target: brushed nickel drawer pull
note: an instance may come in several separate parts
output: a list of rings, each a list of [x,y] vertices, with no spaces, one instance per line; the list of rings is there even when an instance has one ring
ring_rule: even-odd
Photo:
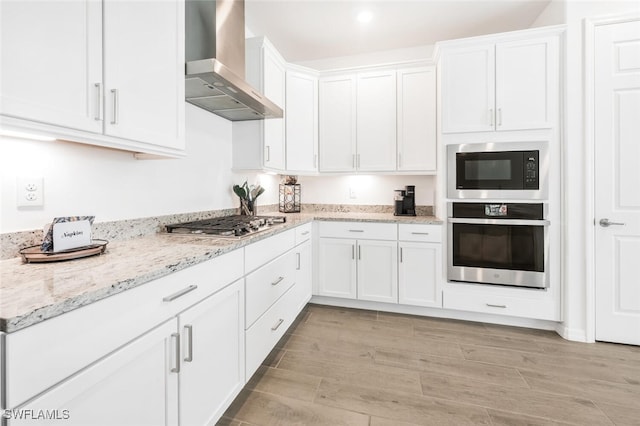
[[[365,231],[363,230],[353,229],[349,229],[349,232],[353,232],[362,233]]]
[[[112,125],[116,125],[118,124],[119,116],[119,102],[118,89],[111,89],[112,96],[113,100],[113,113],[111,123]]]
[[[96,121],[100,121],[102,117],[102,113],[101,115],[102,110],[101,106],[102,102],[102,90],[101,83],[95,83],[94,86],[96,91],[96,95],[95,114],[94,118]]]
[[[279,319],[276,325],[275,325],[270,329],[273,331],[275,331],[283,324],[284,320],[285,319]]]
[[[301,233],[302,236],[307,235],[311,232],[309,231],[305,231]]]
[[[197,285],[190,285],[190,286],[175,293],[171,295],[164,297],[163,300],[165,302],[170,302],[183,296],[190,292],[191,292],[197,289]]]
[[[490,307],[501,308],[507,308],[507,306],[503,304],[499,305],[498,304],[494,304],[486,303],[486,306]]]
[[[180,334],[178,333],[172,333],[171,336],[172,339],[175,343],[175,358],[176,366],[170,369],[172,370],[169,370],[173,373],[179,373],[180,371]]]
[[[185,325],[184,327],[186,334],[188,338],[187,349],[188,347],[188,355],[184,359],[185,362],[192,362],[193,360],[193,326],[191,325]]]
[[[429,232],[413,232],[410,234],[415,235],[429,235]]]
[[[301,253],[297,252],[299,253],[296,253],[296,270],[300,270],[301,268]]]
[[[402,264],[403,260],[403,249],[404,248],[400,247],[400,261]]]
[[[286,278],[281,276],[279,277],[277,277],[279,278],[275,280],[277,281],[272,282],[271,285],[274,286],[278,285],[281,282]]]

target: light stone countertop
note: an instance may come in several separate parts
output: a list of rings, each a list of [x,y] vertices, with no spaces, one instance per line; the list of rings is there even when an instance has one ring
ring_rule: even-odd
[[[62,262],[25,264],[20,257],[0,261],[0,331],[11,333],[64,313],[89,304],[231,251],[313,220],[437,224],[442,224],[442,221],[432,216],[397,217],[387,213],[351,213],[318,212],[286,214],[287,222],[260,233],[240,239],[218,238],[210,236],[160,233],[124,240],[111,241],[102,255]],[[278,213],[260,212],[264,215]]]

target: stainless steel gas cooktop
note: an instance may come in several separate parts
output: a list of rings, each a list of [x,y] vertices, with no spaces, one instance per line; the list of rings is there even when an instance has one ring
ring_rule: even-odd
[[[204,234],[223,237],[239,237],[251,235],[268,229],[275,224],[286,223],[286,218],[279,216],[257,216],[233,215],[189,222],[165,225],[168,233],[185,234]]]

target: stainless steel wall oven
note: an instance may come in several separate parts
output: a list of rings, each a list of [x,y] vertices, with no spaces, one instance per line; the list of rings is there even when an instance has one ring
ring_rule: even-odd
[[[450,281],[456,281],[538,288],[546,288],[549,284],[549,243],[548,234],[549,222],[546,218],[546,203],[503,203],[493,202],[454,202],[448,204],[448,265],[447,276]]]

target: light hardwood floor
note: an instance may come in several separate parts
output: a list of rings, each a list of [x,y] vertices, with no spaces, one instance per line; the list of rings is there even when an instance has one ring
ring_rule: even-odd
[[[588,344],[565,341],[553,332],[487,324],[330,307],[310,304],[304,310],[225,414],[219,425],[369,425],[373,426],[448,425],[640,425],[640,347],[602,343]]]

